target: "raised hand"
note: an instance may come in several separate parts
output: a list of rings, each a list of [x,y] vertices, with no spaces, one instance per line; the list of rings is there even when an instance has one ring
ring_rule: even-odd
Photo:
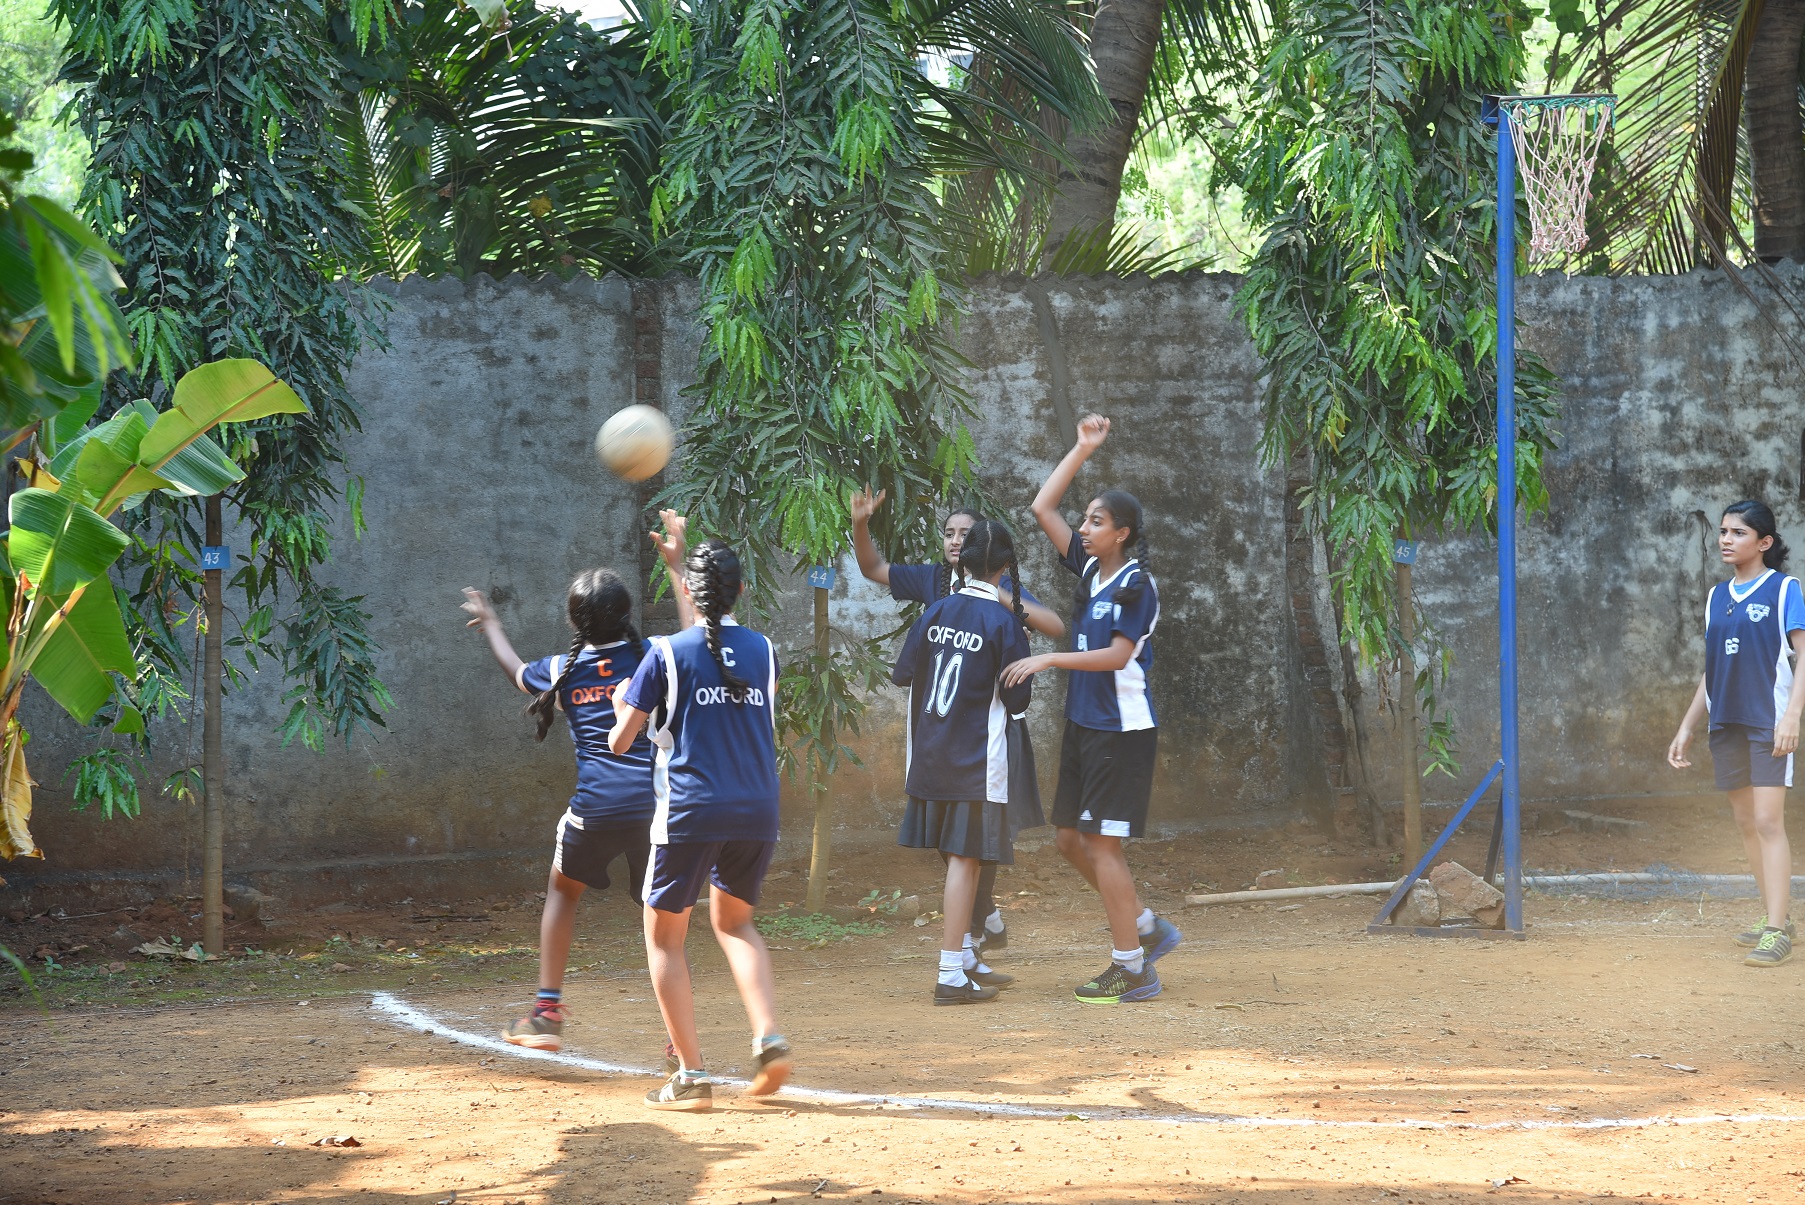
[[[851,495],[849,502],[849,508],[852,520],[856,523],[868,523],[875,511],[884,501],[887,495],[887,490],[878,490],[875,495],[864,488]]]
[[[1077,446],[1088,454],[1094,452],[1108,436],[1111,426],[1111,419],[1094,413],[1089,413],[1079,422],[1077,430]]]
[[[686,544],[687,518],[668,508],[659,512],[664,532],[654,530],[648,534],[654,548],[668,565],[679,567],[685,554]]]
[[[482,591],[472,588],[464,588],[465,601],[459,606],[472,617],[467,622],[467,627],[479,628],[489,624],[498,624],[499,620],[490,602]]]

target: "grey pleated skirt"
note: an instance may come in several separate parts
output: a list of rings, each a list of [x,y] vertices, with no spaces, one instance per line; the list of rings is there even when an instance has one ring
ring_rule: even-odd
[[[910,796],[898,835],[898,844],[905,847],[936,850],[946,855],[974,858],[983,861],[1013,864],[1013,851],[1007,806],[998,802],[952,802],[923,800]]]

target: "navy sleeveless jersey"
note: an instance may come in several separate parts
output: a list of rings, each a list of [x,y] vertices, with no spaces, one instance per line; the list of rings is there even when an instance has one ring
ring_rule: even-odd
[[[651,840],[656,845],[734,840],[771,841],[777,840],[779,792],[775,737],[777,662],[770,640],[726,617],[721,628],[722,658],[750,687],[740,702],[730,699],[700,623],[672,636],[651,638],[648,652],[627,688],[627,705],[662,717],[662,725],[650,734],[655,749],[653,782],[656,804]]]
[[[1031,682],[1005,688],[998,681],[1004,666],[1031,655],[1026,635],[1009,607],[999,600],[997,591],[984,582],[970,582],[965,588],[928,606],[912,627],[891,676],[894,683],[911,688],[907,717],[909,729],[906,792],[919,799],[949,802],[1009,802],[1006,725],[1010,715],[1025,711],[1031,696]]]
[[[948,596],[942,584],[943,565],[893,565],[889,569],[889,586],[893,599],[900,602],[931,603]],[[1000,599],[1005,607],[1010,607],[1011,589],[1011,578],[1006,574],[1001,580]],[[1024,587],[1020,593],[1024,602],[1040,602]],[[956,576],[949,575],[949,580],[956,582]]]
[[[558,703],[569,724],[577,759],[577,787],[568,807],[578,819],[628,824],[650,820],[654,810],[651,743],[643,737],[636,739],[625,754],[617,755],[608,750],[608,735],[615,722],[613,700],[614,692],[631,679],[641,660],[641,645],[621,641],[598,647],[586,645],[577,655],[576,665],[559,693]],[[552,687],[569,656],[562,654],[527,663],[517,672],[516,683],[524,691],[536,695]]]
[[[1706,612],[1706,695],[1712,730],[1731,723],[1771,731],[1785,708],[1792,687],[1793,671],[1789,658],[1789,632],[1805,628],[1805,610],[1798,580],[1769,569],[1745,591],[1732,589],[1733,582],[1718,583],[1708,596]]]
[[[1158,726],[1146,678],[1153,663],[1151,637],[1160,613],[1156,584],[1134,559],[1105,580],[1098,569],[1096,559],[1085,555],[1079,535],[1075,531],[1062,564],[1086,583],[1085,601],[1075,612],[1072,627],[1072,651],[1084,652],[1110,647],[1116,634],[1126,635],[1135,645],[1134,657],[1119,671],[1071,671],[1068,677],[1065,718],[1083,727],[1107,731],[1139,731]],[[1116,588],[1133,583],[1143,587],[1138,601],[1121,606],[1112,601]]]

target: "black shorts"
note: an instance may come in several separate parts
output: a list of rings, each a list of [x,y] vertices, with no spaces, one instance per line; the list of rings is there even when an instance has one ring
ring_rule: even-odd
[[[1086,728],[1068,720],[1063,739],[1059,777],[1051,821],[1056,826],[1111,837],[1142,837],[1145,833],[1156,754],[1158,729],[1111,731]]]
[[[643,898],[646,904],[661,911],[680,913],[694,906],[706,882],[712,882],[715,887],[755,907],[775,849],[775,841],[738,840],[734,841],[676,843],[652,847],[652,869]]]
[[[1774,730],[1736,724],[1726,724],[1709,730],[1709,743],[1717,788],[1727,792],[1752,787],[1791,787],[1793,756],[1773,757]]]
[[[650,820],[622,824],[593,819],[585,820],[567,811],[559,822],[552,866],[554,870],[591,888],[606,889],[612,884],[607,868],[617,856],[625,855],[630,889],[635,900],[641,899],[650,853]]]

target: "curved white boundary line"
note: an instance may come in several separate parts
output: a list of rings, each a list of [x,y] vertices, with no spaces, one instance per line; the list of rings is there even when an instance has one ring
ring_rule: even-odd
[[[781,1097],[834,1104],[983,1114],[1039,1120],[1063,1120],[1078,1114],[1083,1120],[1129,1120],[1162,1124],[1262,1128],[1406,1129],[1479,1131],[1520,1130],[1606,1130],[1735,1123],[1805,1123],[1805,1117],[1781,1114],[1750,1113],[1573,1120],[1534,1119],[1481,1123],[1464,1123],[1403,1118],[1379,1122],[1210,1113],[1162,1114],[1109,1106],[1079,1110],[942,1098],[866,1094],[786,1086]],[[663,1074],[656,1069],[613,1063],[571,1054],[531,1049],[454,1028],[387,992],[376,992],[370,1005],[393,1023],[495,1053],[606,1073],[658,1078]],[[716,1083],[744,1088],[749,1081],[725,1077],[712,1077]]]

